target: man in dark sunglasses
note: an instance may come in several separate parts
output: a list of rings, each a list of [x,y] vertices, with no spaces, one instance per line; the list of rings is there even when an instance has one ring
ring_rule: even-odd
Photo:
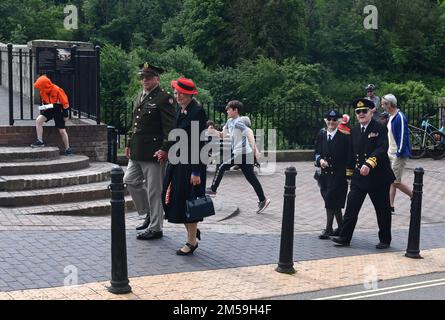
[[[380,241],[376,246],[377,249],[384,249],[389,248],[391,240],[391,214],[389,194],[390,186],[395,179],[387,153],[389,145],[388,141],[387,128],[374,119],[371,111],[374,107],[374,103],[366,99],[356,99],[353,104],[358,123],[351,131],[351,142],[347,170],[347,176],[351,178],[350,191],[348,195],[346,208],[342,226],[339,236],[331,239],[339,246],[349,246],[357,222],[360,209],[367,195],[369,195],[376,212],[379,229],[378,237]]]

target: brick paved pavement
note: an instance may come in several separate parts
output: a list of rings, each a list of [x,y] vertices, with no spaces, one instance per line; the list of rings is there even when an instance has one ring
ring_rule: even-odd
[[[79,231],[0,231],[0,291],[8,291],[34,288],[63,286],[65,278],[69,273],[64,271],[72,266],[77,270],[79,283],[102,281],[109,279],[111,267],[110,258],[110,230],[81,230]],[[279,235],[263,234],[230,234],[214,232],[203,232],[200,246],[192,257],[177,256],[175,252],[185,241],[185,232],[168,230],[162,239],[149,242],[135,240],[136,231],[129,230],[127,234],[128,268],[130,277],[210,270],[273,264],[278,262],[279,246],[280,240]],[[379,253],[374,247],[378,240],[376,232],[360,231],[355,234],[350,248],[336,248],[331,241],[318,240],[316,234],[297,234],[294,241],[294,260],[303,261]],[[421,246],[423,250],[443,247],[445,243],[445,225],[424,227],[422,234]],[[407,229],[394,230],[392,248],[384,252],[405,251],[407,244]]]
[[[20,290],[0,293],[0,300],[25,299],[101,300],[105,299],[116,300],[180,300],[220,300],[233,300],[262,299],[312,291],[336,288],[340,286],[363,285],[363,289],[369,289],[372,280],[376,282],[422,274],[430,274],[443,271],[445,263],[445,249],[435,249],[423,251],[424,260],[408,259],[399,253],[385,253],[299,262],[296,266],[297,273],[290,275],[274,272],[275,265],[265,265],[203,271],[199,272],[187,272],[130,278],[131,293],[123,295],[113,295],[107,291],[109,281],[81,285],[35,290]],[[215,310],[209,310],[210,314],[215,312]],[[177,307],[180,302],[175,302]]]

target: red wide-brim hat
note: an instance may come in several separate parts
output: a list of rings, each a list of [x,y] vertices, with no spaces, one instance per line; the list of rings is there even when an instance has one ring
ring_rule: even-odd
[[[183,78],[179,78],[179,79],[171,81],[171,86],[179,92],[185,94],[189,94],[191,95],[198,94],[198,91],[195,84],[194,83],[191,79]]]

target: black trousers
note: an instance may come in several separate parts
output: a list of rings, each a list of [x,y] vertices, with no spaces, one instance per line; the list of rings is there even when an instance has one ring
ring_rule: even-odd
[[[214,177],[212,182],[211,189],[214,191],[216,191],[221,181],[226,170],[230,169],[231,166],[235,165],[235,164],[239,166],[248,182],[251,184],[255,191],[260,202],[264,201],[266,199],[261,185],[254,172],[253,156],[254,155],[250,154],[237,156],[232,155],[232,157],[221,164],[217,169]]]
[[[378,234],[380,242],[387,244],[390,244],[391,240],[391,215],[389,193],[390,185],[383,185],[378,188],[371,190],[363,190],[351,183],[350,191],[348,195],[346,208],[343,220],[343,224],[341,229],[340,236],[345,238],[349,242],[352,238],[353,233],[358,219],[359,212],[367,194],[369,195],[375,209],[376,213],[379,230]]]

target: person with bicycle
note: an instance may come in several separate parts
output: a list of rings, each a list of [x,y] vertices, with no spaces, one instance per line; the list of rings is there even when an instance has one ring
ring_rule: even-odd
[[[408,160],[411,155],[411,148],[409,134],[408,122],[406,117],[403,112],[400,111],[397,106],[397,98],[392,94],[387,94],[382,97],[382,106],[385,110],[390,115],[387,123],[389,144],[388,155],[391,163],[391,167],[395,175],[396,179],[390,187],[390,196],[391,212],[394,213],[394,201],[397,189],[398,189],[407,195],[411,198],[413,195],[412,191],[406,184],[402,183],[402,177],[404,169]]]

